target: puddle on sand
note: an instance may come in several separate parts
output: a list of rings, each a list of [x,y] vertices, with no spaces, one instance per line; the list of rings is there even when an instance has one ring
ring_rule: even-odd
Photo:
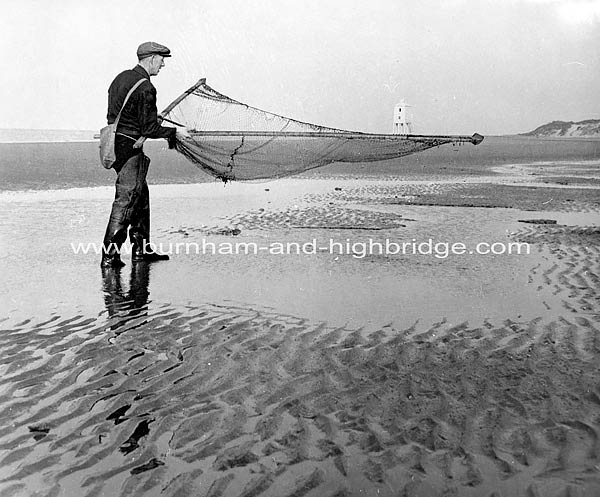
[[[521,217],[518,219],[542,219],[555,220],[558,225],[573,226],[600,226],[600,212],[571,212],[549,211],[521,211]]]

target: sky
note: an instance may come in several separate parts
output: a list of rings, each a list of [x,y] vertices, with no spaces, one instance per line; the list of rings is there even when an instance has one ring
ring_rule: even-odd
[[[151,78],[158,91],[159,111],[203,76],[210,86],[238,101],[294,119],[356,131],[391,133],[394,105],[403,99],[410,104],[414,134],[507,134],[525,132],[552,120],[576,121],[600,117],[600,0],[293,0],[180,0],[176,1],[1,0],[0,45],[4,49],[0,58],[1,128],[76,129],[97,130],[106,124],[107,88],[114,77],[123,70],[135,66],[137,45],[150,40],[169,46],[173,55],[158,76]]]

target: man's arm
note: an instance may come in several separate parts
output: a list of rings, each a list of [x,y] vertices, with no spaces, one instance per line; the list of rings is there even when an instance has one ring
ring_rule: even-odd
[[[140,127],[142,136],[149,138],[164,138],[170,141],[175,139],[176,128],[161,126],[156,105],[156,90],[151,86],[144,84],[140,97]]]

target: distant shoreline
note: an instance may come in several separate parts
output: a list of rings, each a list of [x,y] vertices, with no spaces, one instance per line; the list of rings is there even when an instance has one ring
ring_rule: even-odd
[[[78,139],[68,140],[42,140],[20,141],[15,140],[11,141],[4,141],[0,139],[0,144],[53,144],[76,143],[89,143],[99,141],[96,139],[84,139],[76,140]]]
[[[569,142],[580,141],[600,141],[600,136],[536,136],[517,134],[510,134],[508,135],[483,135],[487,138],[507,138],[524,140],[555,141],[565,141]],[[99,138],[94,137],[88,138],[78,138],[48,139],[3,139],[2,134],[0,129],[0,145],[12,145],[29,144],[33,145],[38,144],[63,143],[91,143],[98,142]]]
[[[79,142],[94,141],[94,135],[98,132],[91,130],[57,129],[11,129],[5,128],[0,130],[0,143],[56,143]]]

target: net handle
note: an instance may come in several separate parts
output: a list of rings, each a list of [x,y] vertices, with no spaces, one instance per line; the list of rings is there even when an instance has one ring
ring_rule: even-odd
[[[206,82],[206,78],[201,78],[198,82],[191,87],[178,97],[165,108],[161,113],[163,115],[167,114],[185,98],[190,94],[194,92],[198,87],[204,85]]]
[[[266,137],[286,137],[309,138],[337,138],[356,139],[373,138],[377,139],[401,141],[405,140],[412,141],[429,141],[434,140],[458,142],[468,142],[477,145],[483,141],[484,137],[480,134],[476,133],[471,136],[463,135],[406,135],[384,134],[365,133],[355,132],[297,132],[263,131],[205,131],[191,130],[189,135],[196,136],[230,136],[234,137],[243,136]]]

